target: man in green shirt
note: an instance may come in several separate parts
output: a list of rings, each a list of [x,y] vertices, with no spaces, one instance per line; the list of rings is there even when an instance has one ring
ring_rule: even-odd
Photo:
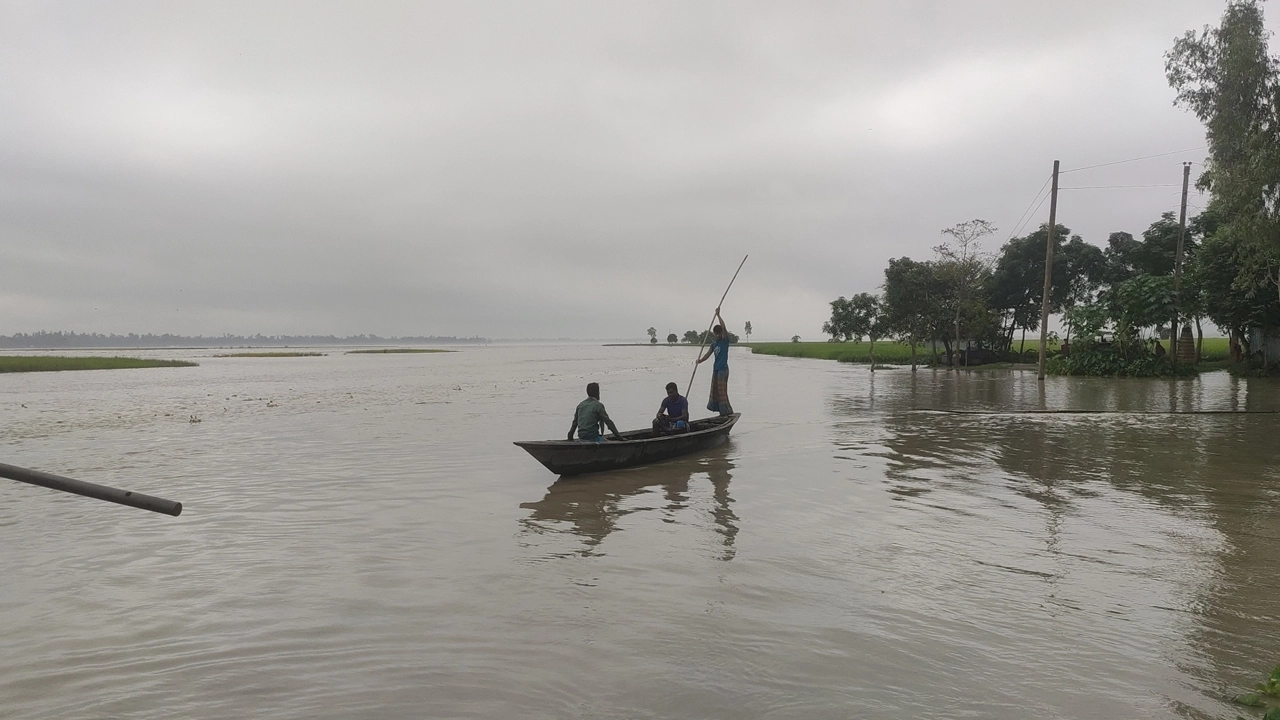
[[[623,440],[599,399],[599,387],[598,383],[593,382],[588,384],[586,389],[588,397],[579,403],[575,411],[574,420],[567,437],[568,440],[574,440],[574,431],[577,430],[579,442],[605,442],[600,429],[602,423],[608,427],[612,434],[612,439]]]

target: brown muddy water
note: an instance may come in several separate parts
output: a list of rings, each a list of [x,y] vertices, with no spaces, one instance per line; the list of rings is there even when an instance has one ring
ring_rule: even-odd
[[[186,508],[178,519],[0,480],[0,718],[1235,718],[1228,697],[1252,686],[1280,661],[1280,414],[1168,414],[1192,411],[1280,411],[1280,385],[1213,374],[1186,381],[1048,379],[1042,390],[1030,372],[869,371],[863,366],[733,353],[730,392],[742,418],[728,444],[703,456],[576,480],[558,480],[510,442],[563,436],[587,380],[601,382],[603,401],[623,428],[647,426],[669,381],[687,382],[693,348],[493,347],[430,355],[347,355],[289,358],[215,358],[219,351],[146,351],[143,355],[196,359],[201,367],[0,375],[0,461],[179,500]],[[704,405],[708,376],[700,372],[691,406]],[[1089,413],[1027,414],[1047,408]]]

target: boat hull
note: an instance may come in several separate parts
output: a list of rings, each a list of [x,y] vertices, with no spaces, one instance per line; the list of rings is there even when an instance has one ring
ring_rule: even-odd
[[[691,421],[691,432],[653,437],[651,430],[639,430],[622,433],[623,441],[607,440],[602,443],[588,443],[573,441],[523,441],[513,443],[522,448],[552,472],[562,475],[574,475],[612,470],[642,465],[705,450],[723,444],[740,415],[735,413],[727,416]]]

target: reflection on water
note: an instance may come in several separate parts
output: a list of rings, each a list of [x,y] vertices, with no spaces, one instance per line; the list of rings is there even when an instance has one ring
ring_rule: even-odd
[[[838,392],[829,399],[836,456],[873,455],[884,461],[883,483],[890,498],[912,515],[945,513],[972,548],[949,552],[955,562],[1042,582],[1041,605],[1056,622],[1076,625],[1082,637],[1150,652],[1134,634],[1135,621],[1148,629],[1165,625],[1190,651],[1168,665],[1227,694],[1248,687],[1278,661],[1274,632],[1260,637],[1257,624],[1280,618],[1280,576],[1272,559],[1280,541],[1280,468],[1274,447],[1280,431],[1275,383],[1240,384],[1239,379],[1209,376],[1198,381],[1076,381],[1039,386],[1028,375],[1000,379],[945,378],[923,383],[914,378],[860,393]],[[1168,705],[1179,717],[1215,717],[1199,697],[1172,695]],[[1039,414],[1060,409],[1088,409],[1085,413]],[[977,530],[984,521],[997,518],[1002,526]],[[996,412],[968,414],[987,407]],[[965,409],[964,415],[939,410]]]
[[[690,486],[704,479],[710,483],[712,502],[709,512],[721,546],[718,558],[727,561],[733,558],[738,519],[732,510],[729,489],[734,463],[730,458],[731,442],[693,458],[681,458],[629,470],[559,479],[549,487],[544,498],[535,502],[521,503],[520,508],[533,511],[520,521],[528,532],[535,534],[566,532],[581,538],[583,547],[575,553],[584,556],[605,555],[601,545],[608,536],[620,527],[622,519],[634,513],[657,514],[666,523],[699,522],[697,508],[691,507]]]

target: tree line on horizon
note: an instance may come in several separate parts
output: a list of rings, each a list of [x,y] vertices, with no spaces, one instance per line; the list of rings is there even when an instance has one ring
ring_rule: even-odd
[[[317,335],[267,335],[259,334],[248,336],[226,334],[219,336],[189,336],[170,334],[112,334],[38,331],[34,333],[20,333],[0,337],[0,348],[36,349],[57,348],[126,347],[220,346],[241,345],[362,345],[387,343],[408,344],[486,343],[489,339],[480,337],[462,338],[450,336],[427,336],[385,337],[364,334],[351,336]]]
[[[708,331],[687,330],[680,338],[674,333],[669,333],[666,339],[668,344],[676,344],[682,340],[687,343],[694,344],[703,344],[709,341],[712,334]],[[650,339],[650,344],[657,344],[658,331],[652,326],[646,331]],[[736,343],[740,341],[740,336],[730,331],[726,331],[730,343]],[[749,335],[751,331],[751,324],[749,320],[745,326],[745,332]]]

